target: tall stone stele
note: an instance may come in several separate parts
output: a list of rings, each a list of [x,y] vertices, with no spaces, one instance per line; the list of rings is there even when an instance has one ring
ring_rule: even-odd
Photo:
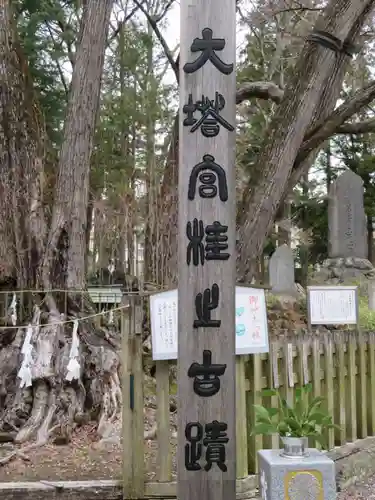
[[[329,258],[352,258],[367,259],[368,254],[366,232],[366,218],[364,208],[364,198],[363,181],[360,176],[348,169],[332,183],[329,199]]]
[[[328,243],[328,258],[324,264],[323,269],[317,277],[331,283],[338,284],[342,283],[353,278],[364,277],[371,278],[374,272],[372,264],[368,261],[367,230],[366,217],[364,207],[364,191],[361,177],[348,169],[332,183],[329,194],[328,217],[329,230]]]

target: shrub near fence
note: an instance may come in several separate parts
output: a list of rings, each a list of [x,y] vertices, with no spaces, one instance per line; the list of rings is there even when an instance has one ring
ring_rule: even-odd
[[[286,401],[293,402],[295,387],[311,382],[313,386],[311,397],[322,396],[326,399],[326,409],[333,417],[334,423],[340,426],[340,431],[330,430],[326,437],[329,448],[340,445],[375,434],[375,333],[360,333],[353,331],[336,331],[301,337],[275,340],[270,343],[270,352],[266,354],[250,356],[246,364],[247,401],[249,438],[248,443],[249,473],[256,472],[256,453],[258,449],[278,447],[279,437],[249,436],[254,420],[253,404],[264,404],[277,407],[277,398],[261,398],[257,391],[269,387],[279,387]],[[310,441],[310,446],[319,447],[318,443]]]
[[[251,436],[254,417],[253,404],[277,405],[277,398],[261,398],[259,391],[264,388],[279,387],[285,398],[292,402],[296,386],[311,382],[313,386],[311,397],[320,395],[326,398],[327,410],[334,416],[334,423],[340,426],[340,431],[329,430],[327,440],[330,448],[375,434],[375,333],[360,333],[353,331],[337,331],[307,336],[297,336],[270,341],[270,352],[265,354],[238,356],[236,364],[237,386],[236,392],[237,408],[236,421],[237,437],[237,479],[242,479],[257,472],[256,454],[260,448],[279,448],[279,436]],[[172,457],[175,451],[170,424],[169,400],[174,384],[170,382],[170,367],[168,361],[157,361],[155,377],[156,384],[157,428],[156,440],[157,456],[157,477],[147,481],[144,429],[144,385],[142,331],[143,308],[142,299],[133,297],[129,308],[123,315],[122,327],[123,349],[123,389],[124,399],[123,422],[124,456],[124,493],[127,498],[143,498],[175,496],[176,490],[174,461]],[[319,445],[311,441],[310,446]]]

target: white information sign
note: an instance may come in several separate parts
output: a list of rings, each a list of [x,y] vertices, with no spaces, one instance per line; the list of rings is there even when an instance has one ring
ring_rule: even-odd
[[[247,354],[268,352],[269,348],[266,303],[264,290],[250,287],[236,287],[236,354]],[[178,289],[155,294],[150,297],[150,309],[152,344],[153,360],[164,360],[177,359],[178,342],[177,338],[178,332]]]
[[[357,324],[358,320],[357,315],[357,286],[307,286],[308,297],[309,321],[311,325],[317,325],[334,324],[338,325],[353,324]]]

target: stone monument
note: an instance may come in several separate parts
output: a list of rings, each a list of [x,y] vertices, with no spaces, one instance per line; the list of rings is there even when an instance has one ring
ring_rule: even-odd
[[[374,275],[374,269],[368,258],[366,217],[364,207],[364,201],[363,182],[360,176],[348,169],[332,183],[329,195],[328,215],[329,225],[328,259],[323,263],[323,269],[319,271],[315,277],[322,281],[334,284],[341,284],[348,280],[363,277],[367,279]]]
[[[272,293],[280,295],[294,296],[298,293],[295,285],[294,266],[294,259],[292,250],[288,245],[284,244],[279,246],[272,255],[269,261],[269,278],[272,289]]]
[[[349,258],[353,257],[366,260],[368,255],[366,233],[366,218],[364,209],[363,188],[363,182],[360,176],[349,170],[348,170],[333,182],[329,195],[329,254],[330,258]]]

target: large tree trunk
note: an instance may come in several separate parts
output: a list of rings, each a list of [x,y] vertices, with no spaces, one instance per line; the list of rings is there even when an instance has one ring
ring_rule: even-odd
[[[248,84],[243,87],[244,95],[238,90],[236,97],[238,103],[250,97],[257,98],[270,98],[278,103],[282,100],[267,132],[263,149],[254,168],[263,173],[255,184],[252,179],[244,193],[238,215],[239,244],[238,249],[238,279],[250,283],[252,274],[252,266],[262,251],[264,243],[269,233],[281,202],[296,184],[304,173],[308,171],[316,156],[316,149],[327,137],[321,140],[310,151],[305,148],[309,138],[317,131],[316,127],[326,120],[335,107],[342,85],[349,57],[311,43],[306,44],[297,62],[293,77],[283,98],[282,91],[271,82]],[[177,253],[176,235],[178,162],[175,155],[178,150],[178,129],[177,121],[172,136],[170,154],[158,199],[158,226],[155,238],[158,245],[161,265],[159,267],[167,278],[167,284],[177,284],[177,269],[174,257]],[[316,28],[337,36],[340,40],[355,41],[369,14],[375,6],[375,0],[366,0],[359,2],[352,0],[331,0],[316,24]]]
[[[0,258],[8,264],[0,269],[0,278],[15,277],[18,288],[44,289],[44,293],[35,293],[26,301],[32,314],[24,319],[35,326],[30,330],[31,359],[23,387],[17,374],[24,357],[19,350],[26,343],[26,328],[4,330],[0,342],[0,427],[4,431],[16,432],[16,441],[23,442],[37,435],[37,444],[43,443],[54,433],[61,439],[69,439],[73,426],[95,413],[100,417],[100,432],[107,420],[118,411],[121,396],[118,373],[119,359],[115,347],[116,343],[106,329],[98,329],[92,320],[80,321],[78,325],[78,351],[73,356],[79,367],[73,374],[67,364],[73,359],[71,350],[75,320],[95,313],[85,289],[86,285],[85,269],[87,211],[91,152],[100,94],[101,79],[108,24],[113,0],[89,0],[85,5],[65,125],[64,138],[60,154],[52,215],[43,212],[43,145],[35,112],[36,104],[31,91],[32,85],[27,76],[27,68],[14,37],[8,1],[0,1],[0,78],[1,92],[0,101],[2,121],[0,125],[1,153],[0,158],[1,188],[0,220],[9,222],[0,224],[0,241],[9,243],[8,249],[0,246]],[[63,288],[65,293],[49,291]],[[64,319],[71,322],[61,324]]]
[[[263,174],[260,180],[246,190],[242,204],[242,210],[239,216],[239,228],[238,269],[239,278],[247,282],[253,275],[251,264],[253,258],[262,252],[265,240],[272,226],[279,205],[288,189],[288,185],[298,154],[307,132],[318,120],[323,119],[334,109],[343,80],[345,72],[347,56],[339,54],[320,45],[307,42],[300,56],[291,80],[288,84],[284,97],[273,118],[267,134],[267,140],[258,159],[257,165],[263,165]],[[351,0],[331,0],[316,24],[316,29],[327,32],[343,41],[348,40],[352,42],[365,22],[369,13],[375,4],[374,0],[358,2]],[[308,153],[299,159],[300,164],[304,161],[308,164]]]
[[[177,114],[174,122],[171,135],[165,170],[163,178],[156,202],[156,206],[157,214],[156,223],[153,228],[152,243],[157,253],[157,264],[153,278],[153,282],[158,286],[163,287],[176,287],[178,279],[177,264],[178,204],[177,184],[178,184],[178,149],[179,145],[178,138],[178,129],[179,119]]]

